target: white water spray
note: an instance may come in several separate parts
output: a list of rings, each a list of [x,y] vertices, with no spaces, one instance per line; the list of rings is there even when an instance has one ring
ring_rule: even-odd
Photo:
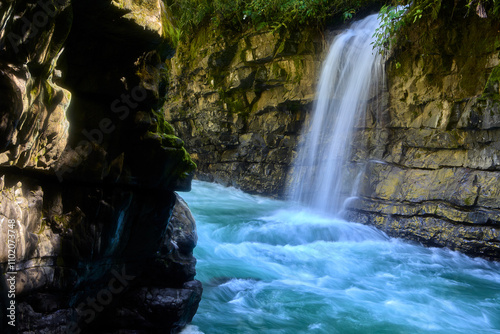
[[[289,192],[290,199],[303,203],[310,207],[323,211],[337,213],[342,206],[343,201],[342,188],[346,160],[349,156],[354,126],[365,113],[368,100],[372,91],[372,85],[378,82],[379,75],[383,72],[379,53],[372,46],[374,32],[378,26],[377,15],[372,15],[355,23],[347,30],[336,37],[331,45],[329,53],[322,70],[317,92],[317,97],[309,128],[305,133],[306,138],[304,142],[299,148],[299,153],[294,165],[292,177],[292,186]]]

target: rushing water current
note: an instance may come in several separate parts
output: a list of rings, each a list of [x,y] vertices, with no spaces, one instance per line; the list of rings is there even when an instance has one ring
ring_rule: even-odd
[[[185,333],[223,334],[276,333],[298,334],[303,333],[363,333],[465,333],[469,334],[500,333],[500,263],[471,258],[446,249],[430,248],[390,238],[374,228],[317,214],[290,202],[274,200],[246,194],[236,189],[195,181],[191,192],[182,194],[196,218],[199,239],[195,254],[198,260],[196,278],[204,283],[204,294],[197,314]]]

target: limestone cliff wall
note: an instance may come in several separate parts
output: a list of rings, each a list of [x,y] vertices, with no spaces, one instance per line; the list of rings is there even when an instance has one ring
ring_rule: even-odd
[[[386,63],[385,85],[377,100],[372,102],[365,118],[358,121],[351,158],[346,168],[350,174],[345,186],[347,197],[355,180],[359,183],[358,196],[348,202],[344,213],[348,219],[378,226],[391,235],[420,241],[428,245],[449,247],[474,255],[499,260],[500,256],[500,194],[497,183],[500,176],[499,115],[499,21],[492,19],[481,19],[474,14],[444,4],[436,21],[424,17],[405,33],[398,46]],[[308,32],[280,34],[265,32],[250,32],[217,40],[204,32],[182,47],[172,60],[170,81],[173,88],[169,97],[171,102],[165,110],[167,115],[199,165],[198,177],[239,187],[247,191],[283,197],[285,185],[291,182],[289,173],[300,137],[300,128],[307,120],[314,98],[314,92],[328,37]]]
[[[177,331],[193,317],[201,296],[201,284],[195,280],[195,260],[192,255],[196,240],[195,224],[186,205],[173,190],[189,190],[191,173],[195,166],[183,146],[161,113],[165,93],[164,62],[171,51],[164,42],[162,28],[163,6],[159,0],[136,1],[20,0],[0,2],[0,205],[0,311],[3,333],[115,333],[125,330],[168,333]],[[13,319],[8,308],[13,301],[16,308]]]
[[[234,186],[250,192],[282,197],[290,164],[295,154],[300,130],[314,99],[315,85],[321,66],[321,56],[325,46],[322,34],[317,31],[305,30],[291,34],[266,31],[251,31],[243,33],[214,36],[208,31],[202,31],[187,45],[181,45],[176,54],[171,60],[170,87],[168,102],[165,106],[166,117],[175,128],[178,136],[182,138],[198,167],[196,174],[198,178]]]

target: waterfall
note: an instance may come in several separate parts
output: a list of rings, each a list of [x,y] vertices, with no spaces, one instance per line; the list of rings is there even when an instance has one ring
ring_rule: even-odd
[[[323,211],[337,213],[343,204],[343,194],[342,189],[347,160],[350,156],[354,127],[364,116],[367,106],[367,101],[371,96],[382,72],[382,64],[379,54],[372,46],[374,32],[378,26],[377,15],[372,15],[360,21],[353,23],[350,28],[338,35],[334,39],[323,67],[318,85],[316,100],[308,129],[304,131],[305,140],[301,143],[292,173],[292,182],[289,192],[290,199],[303,203],[313,208]]]

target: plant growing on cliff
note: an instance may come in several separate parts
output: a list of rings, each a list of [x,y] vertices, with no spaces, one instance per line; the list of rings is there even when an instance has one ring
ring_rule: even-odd
[[[417,1],[408,4],[409,1],[403,0],[404,1],[398,0],[391,5],[384,5],[379,12],[379,17],[380,25],[377,29],[374,35],[375,41],[373,42],[374,48],[379,50],[383,54],[393,46],[398,38],[398,34],[403,27],[408,26],[415,23],[422,18],[424,14],[430,14],[434,21],[437,17],[441,8],[441,0],[425,0]]]
[[[176,22],[170,9],[161,3],[162,11],[162,17],[163,37],[167,38],[170,42],[175,49],[180,41],[182,35],[182,31],[176,26]]]
[[[378,16],[380,23],[374,34],[375,41],[372,43],[375,49],[377,49],[383,54],[393,45],[397,37],[397,33],[400,29],[404,22],[402,19],[405,13],[407,8],[403,6],[386,6],[384,5],[381,9]]]
[[[166,2],[174,14],[180,30],[188,35],[204,25],[211,25],[215,27],[228,28],[235,30],[240,30],[247,25],[256,29],[269,28],[276,30],[282,27],[291,28],[299,28],[304,25],[322,26],[327,20],[338,18],[346,20],[352,18],[359,9],[374,4],[379,6],[387,1],[380,0],[256,0],[252,1],[244,0],[172,0]]]
[[[443,6],[453,6],[452,15],[452,19],[456,8],[462,7],[467,9],[467,16],[473,8],[478,17],[484,18],[491,16],[498,18],[500,13],[500,0],[456,0],[452,3],[447,3],[440,0],[393,0],[390,5],[384,5],[379,13],[380,26],[374,34],[375,39],[374,48],[378,48],[381,53],[384,53],[392,47],[400,36],[403,30],[410,28],[421,19],[426,16],[431,22],[437,19]]]

